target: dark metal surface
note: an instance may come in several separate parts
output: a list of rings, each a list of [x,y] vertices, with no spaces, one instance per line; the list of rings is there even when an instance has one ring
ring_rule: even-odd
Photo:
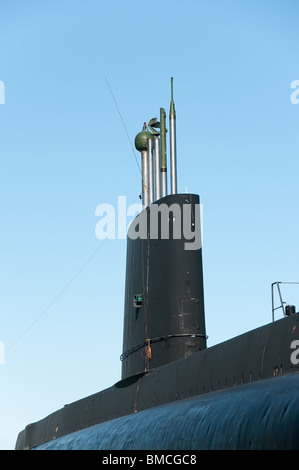
[[[190,194],[166,196],[145,210],[147,225],[147,238],[127,239],[127,257],[122,365],[122,378],[128,377],[145,370],[155,368],[177,359],[186,357],[205,348],[206,342],[203,289],[202,254],[201,246],[198,250],[185,250],[185,242],[191,242],[184,237],[184,222],[195,225],[195,206],[199,204],[199,196]],[[176,206],[181,218],[174,221],[169,221],[166,213],[167,220],[170,230],[168,239],[162,239],[161,223],[159,223],[157,238],[152,238],[151,212],[154,206],[164,205],[169,208]],[[190,205],[192,216],[189,221],[183,220],[183,205]],[[143,299],[142,306],[138,308],[134,305],[134,298],[137,294],[141,294]],[[174,240],[174,223],[180,223],[178,232],[182,237]],[[147,345],[150,349],[150,359],[148,355]],[[174,213],[170,212],[170,218]]]
[[[167,213],[171,227],[169,239],[148,237],[151,226],[148,222],[145,239],[128,237],[122,372],[122,379],[112,387],[68,405],[37,422],[29,425],[19,434],[15,449],[32,449],[49,442],[48,448],[53,448],[61,442],[62,448],[148,449],[257,448],[298,448],[297,430],[298,426],[299,358],[295,348],[299,346],[299,314],[291,315],[210,348],[206,348],[201,249],[185,250],[185,238],[173,238],[178,220],[183,231],[183,222]],[[149,223],[151,213],[157,204],[165,203],[167,208],[175,204],[181,209],[187,203],[192,215],[190,223],[194,227],[198,195],[169,195],[143,211]],[[73,433],[80,431],[73,440]]]
[[[201,245],[190,247],[189,235],[194,235],[194,245],[199,234],[199,196],[192,194],[175,194],[167,196],[167,179],[165,110],[160,107],[161,152],[156,144],[156,195],[164,196],[145,209],[137,219],[140,230],[146,225],[146,231],[134,238],[133,227],[138,228],[132,223],[128,234],[122,365],[122,379],[112,387],[65,406],[42,420],[28,425],[18,436],[16,449],[124,449],[159,450],[226,449],[299,449],[299,352],[299,313],[293,314],[296,307],[290,306],[286,312],[278,286],[283,314],[291,314],[274,323],[274,300],[272,284],[272,310],[273,322],[213,347],[206,348],[202,258]],[[142,170],[143,204],[148,205],[148,163],[145,153]],[[147,139],[157,134],[142,132],[135,139],[136,148],[143,153],[148,149]],[[171,140],[173,176],[172,192],[176,192],[175,157],[175,139]],[[166,206],[166,211],[156,225],[152,217],[158,207]],[[173,119],[175,115],[173,98],[170,110],[172,138],[175,130]],[[163,236],[163,224],[169,226],[169,236]],[[157,237],[151,232],[157,228]],[[184,219],[190,213],[190,221]],[[157,119],[149,121],[154,125]]]
[[[298,365],[292,362],[291,356],[294,352],[291,346],[294,340],[299,340],[299,313],[279,320],[197,353],[185,359],[181,359],[160,367],[123,380],[112,387],[71,404],[41,420],[28,426],[19,434],[16,449],[29,449],[84,428],[120,417],[137,413],[147,409],[152,413],[156,407],[193,397],[207,397],[212,392],[234,388],[244,384],[252,384],[253,389],[269,378],[274,378],[273,384],[277,384],[280,379],[294,375],[298,381]],[[289,400],[289,381],[281,381],[280,395],[273,395],[273,407],[275,403],[275,396],[280,407],[283,402],[286,406]],[[221,411],[226,414],[226,404]],[[263,417],[261,413],[260,418],[262,423]],[[287,387],[284,391],[284,383]]]
[[[66,450],[70,449],[87,450],[182,450],[228,450],[243,449],[256,450],[265,449],[286,450],[299,449],[299,372],[272,379],[268,379],[253,383],[157,407],[91,427],[50,442],[38,448],[42,450]]]

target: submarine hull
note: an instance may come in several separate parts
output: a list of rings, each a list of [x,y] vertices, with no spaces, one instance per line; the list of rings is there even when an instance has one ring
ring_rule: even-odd
[[[241,386],[179,401],[123,417],[76,432],[37,447],[37,450],[201,450],[280,450],[299,449],[299,372],[283,376]]]
[[[299,409],[299,369],[297,349],[292,348],[298,340],[299,313],[276,321],[189,356],[159,367],[124,379],[107,389],[63,407],[40,421],[30,424],[19,434],[15,449],[54,448],[57,444],[69,449],[86,448],[90,445],[95,448],[129,448],[129,441],[134,449],[149,449],[177,448],[186,449],[212,449],[219,445],[240,448],[267,448],[271,444],[272,448],[286,448],[299,449],[297,436]],[[213,430],[208,439],[206,430],[210,425]],[[215,433],[220,436],[217,442],[211,438]],[[96,441],[87,442],[94,432]],[[224,440],[220,440],[222,434],[226,436]]]
[[[176,194],[175,122],[170,122],[173,195],[167,195],[165,110],[160,108],[160,123],[155,119],[151,120],[152,127],[160,129],[152,134],[144,126],[143,131],[136,136],[135,145],[142,155],[142,197],[144,208],[130,225],[127,240],[127,257],[121,380],[110,388],[67,405],[39,421],[28,425],[18,436],[16,449],[58,450],[189,450],[252,449],[299,449],[298,429],[299,425],[299,312],[212,347],[207,348],[206,339],[200,213],[199,196],[194,194]],[[160,164],[158,158],[156,188],[161,185],[163,198],[153,199],[152,137],[160,132]],[[172,95],[170,118],[175,119],[174,104]]]

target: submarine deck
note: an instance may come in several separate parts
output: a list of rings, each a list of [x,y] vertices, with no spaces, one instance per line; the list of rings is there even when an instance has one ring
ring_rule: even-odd
[[[109,388],[65,406],[40,421],[30,424],[19,434],[16,445],[16,449],[31,449],[52,440],[91,426],[148,409],[184,399],[244,384],[275,377],[298,371],[299,367],[293,359],[295,352],[291,343],[299,338],[299,313],[281,319],[194,354],[187,358],[174,361],[161,367],[137,374],[121,381]]]

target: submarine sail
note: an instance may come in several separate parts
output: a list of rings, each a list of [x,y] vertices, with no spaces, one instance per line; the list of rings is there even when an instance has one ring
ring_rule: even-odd
[[[208,348],[205,321],[202,252],[199,195],[177,193],[176,115],[173,97],[173,80],[171,80],[171,100],[169,117],[170,139],[170,195],[167,189],[166,114],[164,108],[160,108],[160,121],[156,118],[151,119],[136,136],[135,145],[141,155],[142,171],[142,196],[143,208],[131,224],[127,236],[127,249],[122,360],[121,378],[117,383],[108,388],[63,407],[37,422],[29,424],[18,435],[15,449],[51,450],[150,450],[299,449],[299,362],[297,358],[299,314],[292,308],[285,317]]]

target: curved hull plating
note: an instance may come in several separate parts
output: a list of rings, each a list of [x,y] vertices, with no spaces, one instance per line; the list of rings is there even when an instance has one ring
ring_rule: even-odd
[[[297,433],[299,414],[299,367],[291,361],[294,353],[297,358],[297,350],[292,349],[293,341],[297,339],[298,314],[274,322],[183,359],[175,361],[161,367],[123,380],[112,387],[66,406],[38,422],[29,425],[19,435],[15,449],[54,448],[60,445],[64,448],[128,448],[149,449],[204,448],[250,448],[269,448],[299,448]]]
[[[49,442],[36,448],[43,450],[143,450],[187,450],[258,449],[299,449],[299,372],[269,379],[183,400],[143,411],[90,427]]]

